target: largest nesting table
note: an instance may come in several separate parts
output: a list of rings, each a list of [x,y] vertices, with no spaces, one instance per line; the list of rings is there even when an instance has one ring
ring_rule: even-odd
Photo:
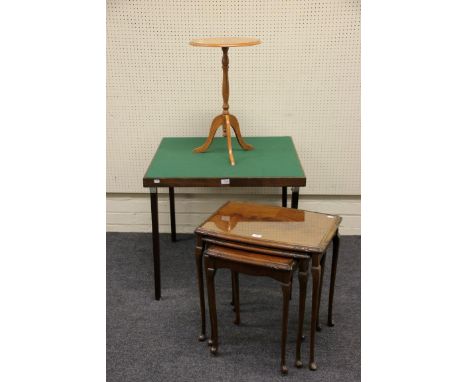
[[[176,241],[175,204],[174,187],[282,187],[282,205],[286,208],[287,200],[287,188],[292,186],[291,208],[298,208],[299,188],[306,185],[306,178],[291,136],[282,137],[245,137],[256,149],[251,151],[243,151],[236,141],[232,143],[236,158],[236,166],[231,166],[225,155],[225,139],[220,137],[214,139],[209,151],[202,153],[194,153],[193,149],[202,145],[205,139],[201,137],[169,137],[163,138],[143,178],[143,186],[150,189],[155,291],[156,301],[161,299],[161,279],[159,233],[158,204],[158,188],[168,187],[169,191],[171,234],[172,241]]]

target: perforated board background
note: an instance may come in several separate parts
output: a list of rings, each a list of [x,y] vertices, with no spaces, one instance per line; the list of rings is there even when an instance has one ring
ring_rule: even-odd
[[[212,118],[222,111],[221,80],[221,48],[192,47],[188,43],[192,38],[230,36],[259,37],[264,43],[254,47],[229,48],[230,112],[237,116],[244,136],[292,135],[307,177],[307,186],[301,194],[360,195],[360,0],[295,1],[249,0],[158,1],[154,0],[107,0],[107,192],[148,192],[142,186],[142,178],[161,139],[166,136],[207,136]]]

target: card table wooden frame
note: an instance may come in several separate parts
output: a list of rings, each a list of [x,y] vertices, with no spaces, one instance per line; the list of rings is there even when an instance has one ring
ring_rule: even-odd
[[[161,278],[159,232],[158,189],[168,187],[169,194],[171,237],[172,241],[176,241],[175,196],[175,187],[229,187],[281,187],[282,191],[281,197],[283,207],[287,206],[287,188],[292,187],[291,208],[297,208],[299,200],[299,187],[306,186],[306,178],[295,147],[291,137],[252,137],[248,139],[255,145],[256,149],[249,152],[244,151],[235,142],[232,149],[236,152],[237,166],[231,166],[223,159],[225,155],[224,139],[220,137],[214,138],[210,150],[202,155],[193,152],[193,146],[203,144],[204,137],[166,137],[162,139],[156,152],[143,178],[143,187],[150,188],[150,193],[154,271],[155,300],[161,300]]]

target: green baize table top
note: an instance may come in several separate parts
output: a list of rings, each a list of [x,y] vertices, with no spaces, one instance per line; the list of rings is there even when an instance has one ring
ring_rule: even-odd
[[[202,145],[206,138],[202,137],[167,137],[162,139],[144,177],[144,181],[152,180],[182,178],[180,179],[201,178],[301,178],[306,178],[291,137],[285,136],[283,137],[245,137],[246,141],[254,146],[253,150],[245,151],[238,145],[237,141],[233,139],[233,152],[236,164],[232,167],[229,162],[226,140],[224,137],[215,137],[209,149],[204,153],[197,153],[192,150]]]

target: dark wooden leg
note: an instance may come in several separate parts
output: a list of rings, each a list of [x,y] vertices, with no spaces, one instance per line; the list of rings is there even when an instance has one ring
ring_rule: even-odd
[[[329,295],[328,314],[328,326],[334,326],[333,315],[333,304],[334,292],[336,276],[337,265],[339,252],[340,242],[340,237],[338,231],[333,239],[333,253],[331,270],[330,285]]]
[[[236,317],[234,323],[237,325],[241,324],[240,323],[240,311],[239,290],[239,274],[238,272],[234,272],[232,271],[233,282],[234,300],[234,310],[236,313]]]
[[[315,342],[317,319],[318,308],[319,294],[319,288],[321,273],[321,267],[318,258],[314,257],[311,269],[313,289],[312,298],[312,306],[310,340],[310,345],[309,366],[310,370],[316,370],[317,366],[315,360]]]
[[[209,267],[205,260],[205,268],[207,280],[207,284],[209,305],[210,316],[211,330],[211,343],[210,352],[215,355],[217,353],[218,345],[217,319],[216,305],[215,290],[214,281],[215,269]]]
[[[291,275],[291,285],[289,299],[290,301],[292,298],[292,291],[293,279],[293,275]]]
[[[287,207],[287,187],[282,187],[282,207]]]
[[[201,237],[197,236],[196,243],[195,256],[197,273],[199,294],[200,305],[201,323],[201,333],[199,336],[199,341],[204,341],[206,338],[206,330],[205,307],[204,282],[203,277],[203,267],[202,262],[203,255],[204,245]]]
[[[172,242],[176,242],[176,228],[175,213],[174,192],[174,187],[169,187],[169,192],[170,212],[171,233],[171,238]]]
[[[234,306],[235,297],[235,284],[234,275],[234,271],[231,271],[231,300],[230,305]],[[233,311],[235,311],[235,307],[233,309]]]
[[[289,303],[289,299],[291,287],[291,283],[286,284],[282,284],[283,300],[283,310],[282,325],[281,348],[281,374],[287,374],[288,370],[285,359],[286,355],[286,349],[287,333],[288,325]]]
[[[303,326],[305,310],[306,294],[307,287],[308,273],[309,260],[301,260],[299,263],[299,268],[298,275],[300,292],[299,299],[299,308],[298,327],[296,343],[296,361],[295,365],[299,368],[303,366],[301,359],[301,350],[303,334]]]
[[[321,331],[320,320],[320,310],[322,291],[323,282],[325,271],[326,253],[325,251],[322,255],[321,262],[320,261],[321,267],[321,274],[319,288],[319,294],[317,310],[317,318],[316,329],[317,331]]]
[[[155,293],[155,299],[160,301],[161,295],[160,265],[160,257],[159,234],[158,209],[158,201],[157,188],[151,188],[150,193],[151,212],[152,226],[152,241],[153,251],[154,271]]]
[[[299,193],[299,187],[292,187],[291,207],[292,208],[298,209]]]

